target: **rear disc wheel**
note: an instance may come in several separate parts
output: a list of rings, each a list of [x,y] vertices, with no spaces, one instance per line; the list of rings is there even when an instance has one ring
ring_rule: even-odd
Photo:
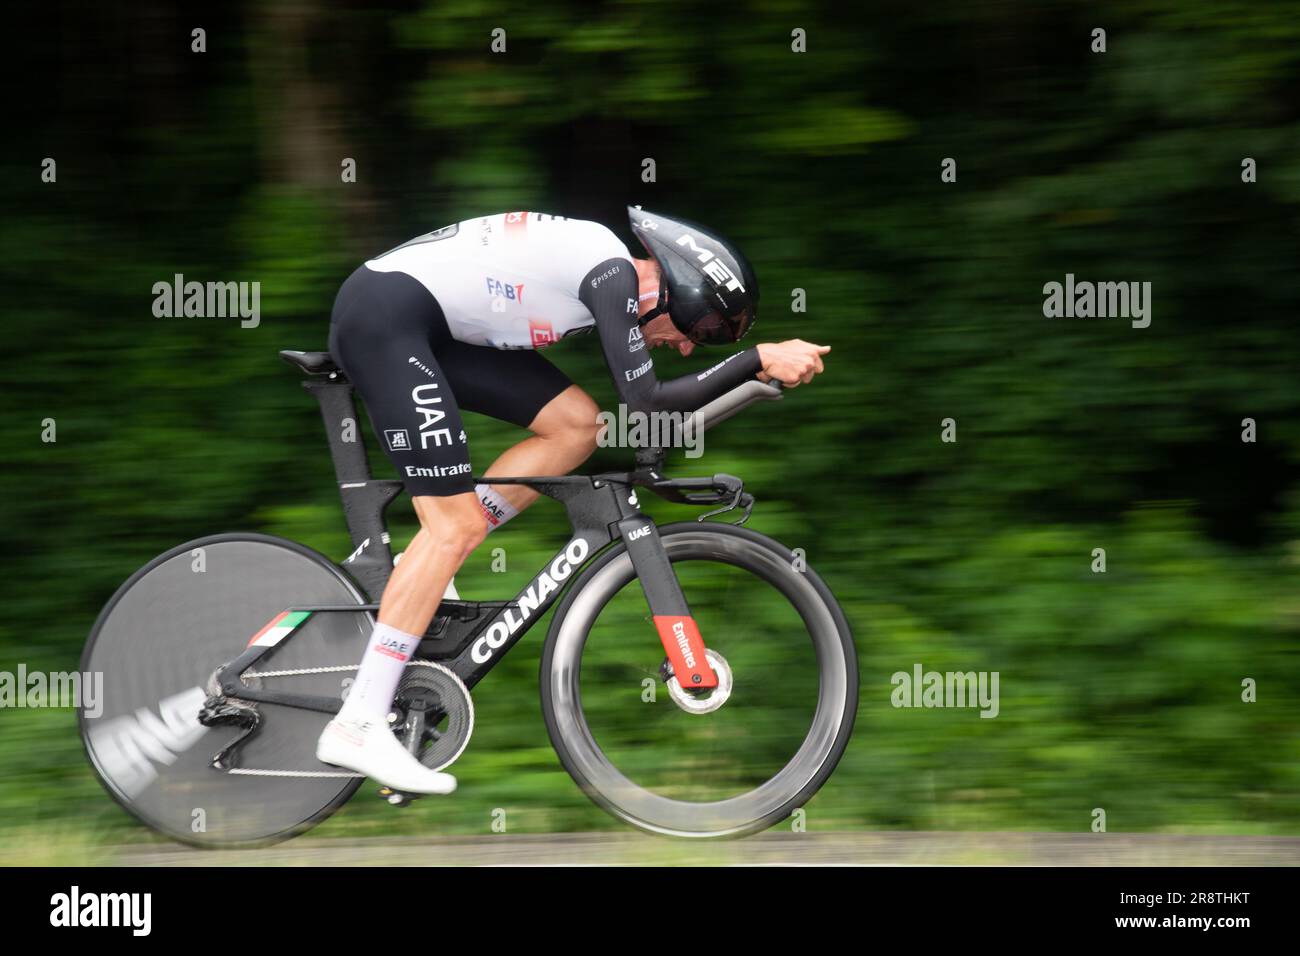
[[[288,540],[256,534],[228,534],[199,539],[166,552],[137,572],[110,600],[91,631],[82,659],[82,672],[103,674],[102,713],[79,715],[82,739],[95,772],[110,794],[127,810],[150,827],[177,840],[201,846],[260,845],[293,836],[325,818],[347,800],[362,782],[358,775],[315,760],[315,743],[330,714],[259,702],[261,726],[236,752],[229,771],[212,768],[211,759],[243,732],[233,725],[202,726],[197,718],[218,667],[236,658],[262,628],[287,608],[366,603],[363,595],[341,570],[319,554]],[[349,685],[373,625],[369,612],[317,612],[253,668],[249,686],[312,695],[341,696]]]

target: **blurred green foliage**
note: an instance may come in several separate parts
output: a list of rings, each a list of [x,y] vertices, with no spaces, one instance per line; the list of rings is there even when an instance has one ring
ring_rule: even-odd
[[[1,158],[0,268],[4,276],[3,551],[6,607],[0,666],[71,670],[98,609],[134,569],[178,541],[240,528],[289,535],[340,559],[348,551],[316,408],[276,350],[323,347],[333,292],[358,261],[422,231],[478,214],[527,208],[602,220],[627,236],[621,210],[630,201],[705,221],[741,241],[763,277],[762,341],[797,337],[833,345],[824,377],[711,433],[706,457],[674,471],[740,473],[760,500],[752,525],[804,550],[841,599],[859,640],[862,687],[857,733],[836,775],[809,807],[809,826],[1082,830],[1101,806],[1111,829],[1300,833],[1300,609],[1295,588],[1300,532],[1300,274],[1300,17],[1293,2],[881,3],[854,10],[774,0],[737,10],[701,3],[421,2],[387,10],[371,4],[265,3],[172,11],[150,3],[107,9],[59,1],[16,15],[24,79],[8,103],[14,137]],[[493,807],[509,808],[514,831],[617,827],[579,793],[550,751],[536,701],[540,627],[479,687],[477,738],[458,766],[462,791],[401,814],[361,797],[322,828],[324,833],[484,831]],[[92,780],[69,711],[0,711],[0,828],[91,826],[104,841],[141,838]],[[457,578],[468,597],[501,597],[523,582],[564,536],[562,513],[545,503],[489,540],[509,552],[509,572],[492,575],[484,548]],[[891,708],[891,673],[926,668],[1001,672],[1002,714]],[[1042,286],[1070,272],[1081,279],[1152,282],[1152,324],[1042,317]],[[151,285],[174,276],[261,282],[262,321],[153,318]],[[597,349],[580,340],[546,353],[609,408],[614,396]],[[520,436],[507,425],[469,416],[476,471]],[[702,362],[660,357],[660,374],[684,373]],[[207,29],[207,53],[190,53],[192,27]],[[39,162],[57,159],[58,183],[40,182]],[[343,157],[357,160],[358,183],[339,181]],[[507,30],[507,53],[490,53],[490,30]],[[944,157],[957,159],[957,183],[939,181]],[[1106,54],[1089,51],[1096,26],[1108,29]],[[1258,681],[1258,703],[1240,702],[1243,679]],[[1242,158],[1258,162],[1258,183],[1241,182]],[[792,289],[807,290],[808,312],[791,313]],[[790,52],[793,28],[807,30],[807,53]],[[1090,572],[1093,548],[1107,550],[1107,573]],[[1258,442],[1240,441],[1243,418],[1257,421]],[[957,443],[938,440],[945,418],[956,420]],[[44,419],[57,422],[57,444],[40,440]],[[657,181],[641,182],[643,158],[655,159]]]

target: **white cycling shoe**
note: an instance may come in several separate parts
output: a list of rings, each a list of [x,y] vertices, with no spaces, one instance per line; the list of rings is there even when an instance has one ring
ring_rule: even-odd
[[[372,718],[346,719],[335,718],[328,723],[317,744],[316,755],[321,762],[356,771],[398,791],[425,794],[448,794],[456,790],[457,782],[453,775],[424,767],[414,756],[407,752],[387,725]]]

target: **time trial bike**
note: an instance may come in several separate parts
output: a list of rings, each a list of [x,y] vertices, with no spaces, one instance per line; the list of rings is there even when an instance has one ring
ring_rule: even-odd
[[[464,753],[475,725],[472,691],[557,601],[541,657],[540,684],[543,719],[559,761],[591,800],[624,822],[657,834],[695,838],[739,836],[764,829],[806,803],[828,779],[849,741],[856,710],[858,678],[853,638],[845,615],[822,579],[786,546],[753,530],[707,518],[735,511],[747,520],[755,501],[734,475],[670,478],[662,470],[672,440],[638,449],[632,471],[570,476],[490,478],[492,484],[524,484],[563,504],[573,533],[524,588],[507,601],[444,600],[400,683],[389,718],[394,733],[425,766],[441,770]],[[171,838],[202,846],[260,845],[299,834],[340,808],[362,784],[361,775],[316,761],[314,744],[328,719],[337,712],[362,656],[394,560],[385,515],[402,483],[373,478],[359,431],[352,387],[327,352],[280,352],[310,377],[302,384],[320,403],[353,551],[341,564],[288,539],[253,533],[225,533],[190,541],[158,556],[121,585],[96,620],[83,653],[82,671],[103,673],[102,712],[80,717],[81,735],[94,770],[111,795],[136,818]],[[754,379],[695,413],[695,428],[711,428],[754,402],[781,398],[781,388]],[[639,508],[638,491],[713,510],[694,520],[659,526]],[[407,804],[414,796],[383,788],[379,793],[394,805]]]

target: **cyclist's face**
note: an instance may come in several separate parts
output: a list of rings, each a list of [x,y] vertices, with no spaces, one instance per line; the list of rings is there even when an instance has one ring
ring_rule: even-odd
[[[648,322],[642,329],[643,336],[651,349],[660,346],[667,346],[676,350],[684,357],[691,355],[696,344],[680,332],[673,324],[669,315],[660,315]]]

